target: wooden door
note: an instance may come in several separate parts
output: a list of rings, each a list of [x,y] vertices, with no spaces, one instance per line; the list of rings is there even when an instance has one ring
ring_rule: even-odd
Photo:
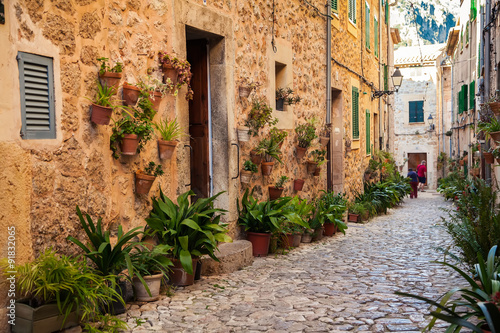
[[[192,40],[187,42],[187,59],[191,65],[192,77],[191,84],[194,94],[193,99],[189,103],[189,132],[191,137],[190,144],[192,148],[191,169],[191,189],[196,193],[198,197],[208,197],[210,188],[209,169],[209,137],[208,92],[208,65],[207,42],[203,38],[202,40]]]

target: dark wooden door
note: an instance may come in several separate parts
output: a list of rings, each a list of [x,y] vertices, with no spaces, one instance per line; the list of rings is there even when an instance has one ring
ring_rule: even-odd
[[[209,138],[208,93],[207,43],[206,40],[192,40],[187,42],[187,60],[190,61],[192,74],[191,85],[194,93],[193,98],[189,103],[189,132],[191,137],[190,142],[192,147],[191,170],[191,189],[200,197],[208,197],[210,188],[209,169]]]

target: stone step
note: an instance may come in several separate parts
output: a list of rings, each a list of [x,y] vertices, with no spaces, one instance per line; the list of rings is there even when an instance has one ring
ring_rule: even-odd
[[[219,245],[219,251],[215,253],[216,257],[220,259],[220,263],[207,256],[201,257],[202,265],[201,275],[217,275],[229,273],[253,264],[252,246],[250,242],[246,240],[236,240],[231,243],[223,243]]]

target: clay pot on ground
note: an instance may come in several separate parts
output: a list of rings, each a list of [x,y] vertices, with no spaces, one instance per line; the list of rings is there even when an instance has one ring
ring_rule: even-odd
[[[314,230],[309,230],[309,232],[305,232],[302,234],[301,241],[303,243],[310,243],[312,241],[313,235]]]
[[[174,68],[171,65],[165,64],[162,65],[163,78],[163,82],[166,83],[167,83],[167,78],[169,78],[172,84],[176,85],[178,81],[179,71],[178,69]]]
[[[252,163],[257,164],[255,165],[260,165],[262,161],[262,155],[258,154],[256,151],[252,150],[251,152],[250,150],[250,155]]]
[[[321,171],[321,167],[317,166],[313,174],[313,176],[319,176]]]
[[[317,162],[309,161],[307,161],[307,172],[310,174],[314,174],[316,171],[316,167],[317,169],[318,164]]]
[[[322,137],[319,138],[320,143],[323,148],[326,147],[330,140],[330,137],[326,136]]]
[[[124,136],[120,143],[121,153],[124,155],[136,155],[137,153],[137,149],[139,142],[140,138],[135,134],[124,134]]]
[[[123,101],[125,105],[130,106],[134,106],[137,102],[139,98],[140,94],[140,89],[135,86],[127,84],[129,83],[124,83],[123,86]]]
[[[15,304],[15,311],[16,318],[15,325],[12,325],[12,333],[25,333],[48,332],[52,332],[67,328],[73,327],[79,325],[79,317],[76,311],[70,312],[63,325],[64,316],[60,314],[57,304],[48,304],[33,308],[29,305],[17,302]]]
[[[242,86],[241,85],[238,89],[239,93],[239,97],[244,98],[248,98],[252,90],[250,87]]]
[[[274,162],[262,162],[261,165],[262,175],[267,176],[269,176],[271,174],[274,164]]]
[[[186,286],[194,284],[194,276],[196,273],[198,258],[192,258],[193,274],[188,274],[184,269],[179,259],[171,258],[173,265],[174,266],[170,266],[171,271],[170,271],[168,276],[169,280],[168,283],[175,286]]]
[[[348,221],[351,222],[358,222],[359,220],[359,214],[357,214],[349,213],[348,216]]]
[[[324,225],[324,235],[328,237],[329,237],[333,236],[336,232],[337,227],[336,226],[334,223],[326,222]]]
[[[245,126],[241,126],[237,128],[237,134],[239,143],[240,142],[246,142],[250,140],[249,127]]]
[[[495,141],[495,146],[496,144],[496,142],[500,141],[500,131],[496,131],[498,132],[493,132],[489,133],[490,137]]]
[[[119,85],[122,75],[122,73],[106,72],[103,75],[99,74],[99,78],[101,82],[101,85],[105,85],[108,87],[112,87],[117,91],[118,91]]]
[[[323,238],[324,228],[325,227],[320,227],[322,228],[316,228],[313,235],[312,236],[312,241],[318,241],[322,239]]]
[[[151,187],[156,177],[141,173],[136,173],[135,176],[135,190],[136,194],[145,194],[149,193]]]
[[[247,184],[251,182],[252,174],[252,172],[246,170],[242,170],[240,173],[240,179],[241,183]]]
[[[269,252],[269,247],[270,243],[271,235],[270,233],[263,233],[247,232],[247,240],[251,242],[252,246],[253,256],[259,257],[266,256]]]
[[[296,148],[296,158],[298,159],[302,159],[305,155],[307,151],[307,148],[303,148],[298,146]]]
[[[302,233],[298,234],[293,234],[293,247],[299,247],[301,242],[302,237]]]
[[[283,248],[288,249],[292,248],[293,246],[293,234],[289,233],[281,235],[281,244]]]
[[[172,156],[178,142],[176,141],[172,141],[158,140],[158,145],[159,157],[164,160],[167,159],[171,159]]]
[[[487,152],[483,152],[483,155],[486,163],[491,164],[495,163],[494,162],[494,158],[492,153]]]
[[[101,125],[107,125],[110,123],[111,115],[112,117],[113,108],[110,107],[106,107],[102,106],[92,103],[91,121],[96,124]]]
[[[302,179],[298,179],[294,180],[294,191],[300,191],[304,188],[303,187],[305,181]]]
[[[137,297],[137,301],[146,302],[154,301],[159,299],[160,295],[160,291],[161,281],[164,274],[155,274],[157,275],[146,276],[142,276],[145,281],[150,291],[151,295],[150,297],[146,289],[138,277],[134,277],[132,282],[136,297]]]
[[[282,193],[284,189],[285,188],[278,188],[274,186],[268,186],[269,195],[269,199],[270,201],[278,199],[280,196],[281,198]]]
[[[158,112],[162,99],[162,94],[159,92],[155,92],[157,91],[153,92],[153,99],[151,96],[148,98],[151,103],[153,104],[153,107],[152,107],[155,112]]]

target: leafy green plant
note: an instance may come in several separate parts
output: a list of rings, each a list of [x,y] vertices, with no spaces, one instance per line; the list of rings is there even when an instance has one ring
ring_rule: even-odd
[[[192,100],[194,94],[190,84],[192,76],[190,63],[187,60],[181,59],[167,53],[160,51],[159,54],[159,58],[160,64],[170,66],[178,71],[178,79],[171,92],[175,96],[177,96],[179,89],[186,84],[187,88],[186,97],[185,95],[186,100]],[[172,83],[167,82],[167,85]]]
[[[109,59],[105,57],[100,57],[96,59],[100,62],[100,65],[99,74],[102,75],[106,72],[119,73],[121,73],[123,69],[122,67],[122,63],[117,61],[113,67],[109,66],[107,62],[109,61]]]
[[[272,117],[272,109],[263,98],[257,99],[256,97],[252,102],[252,108],[246,121],[245,125],[249,127],[249,134],[254,136],[258,135],[260,129],[267,125],[275,125],[278,121],[277,119]]]
[[[246,77],[243,78],[239,80],[239,85],[242,87],[246,87],[252,90],[257,88],[262,85],[261,83],[257,81],[253,81],[250,79]]]
[[[168,141],[172,141],[177,139],[183,136],[187,136],[187,134],[184,134],[182,129],[177,121],[177,118],[170,121],[167,119],[158,121],[158,122],[152,124],[159,132],[161,136],[162,140]]]
[[[274,127],[270,130],[270,137],[274,140],[272,141],[279,143],[277,144],[281,144],[285,139],[288,135],[288,134],[289,133],[284,130],[279,130],[278,128]]]
[[[162,244],[156,245],[151,249],[140,243],[136,248],[135,252],[131,254],[130,258],[133,265],[136,270],[142,275],[152,275],[156,274],[161,273],[167,276],[169,269],[168,267],[173,265],[172,264],[171,260],[167,257],[170,253],[172,249],[172,246],[166,244]],[[151,293],[148,291],[149,295]]]
[[[151,161],[147,166],[144,171],[145,174],[148,175],[156,177],[161,176],[165,173],[164,172],[161,164],[155,164],[155,162]]]
[[[311,153],[313,160],[313,162],[317,163],[318,167],[319,166],[326,162],[326,155],[327,151],[325,150],[319,150],[317,149],[311,152]]]
[[[246,160],[244,163],[243,169],[246,171],[250,171],[252,173],[256,173],[258,172],[258,168],[256,164],[255,164],[250,160]]]
[[[297,135],[298,142],[298,146],[302,148],[308,148],[311,144],[312,141],[316,138],[317,138],[315,126],[314,124],[316,120],[314,118],[312,119],[311,119],[307,122],[303,124],[298,125],[295,129],[295,131]]]
[[[282,163],[280,156],[281,156],[281,151],[279,147],[279,143],[277,142],[271,137],[272,138],[264,138],[262,139],[254,150],[258,154],[264,156],[264,160],[267,162],[273,162],[271,161],[276,160],[280,163]]]
[[[207,255],[218,262],[215,252],[219,242],[232,242],[232,240],[227,234],[227,225],[220,222],[221,215],[225,210],[214,207],[214,202],[223,192],[218,193],[214,196],[207,198],[200,198],[190,205],[189,198],[196,194],[192,191],[188,191],[178,196],[176,205],[160,190],[160,196],[152,199],[153,207],[146,221],[149,228],[146,232],[151,236],[156,237],[160,244],[167,244],[173,246],[172,253],[173,258],[179,259],[185,271],[189,274],[193,274],[192,258]]]
[[[136,111],[134,116],[127,114],[118,121],[113,120],[114,122],[112,129],[112,133],[110,137],[110,148],[115,159],[117,159],[121,156],[118,152],[118,143],[122,141],[125,134],[134,134],[138,135],[140,139],[137,151],[140,152],[144,147],[145,143],[152,139],[152,135],[154,131],[152,124],[148,116],[146,116],[140,112]]]
[[[289,180],[289,177],[282,175],[284,176],[282,176],[276,181],[275,186],[277,188],[283,188],[285,182]]]
[[[477,128],[478,132],[482,130],[485,134],[485,138],[487,139],[490,137],[490,133],[496,132],[500,131],[500,122],[495,116],[491,116],[487,121],[480,121],[477,126]]]
[[[286,104],[290,105],[299,103],[301,100],[300,96],[294,96],[294,90],[289,87],[285,88],[278,88],[276,91],[276,100],[281,99],[283,99]]]

